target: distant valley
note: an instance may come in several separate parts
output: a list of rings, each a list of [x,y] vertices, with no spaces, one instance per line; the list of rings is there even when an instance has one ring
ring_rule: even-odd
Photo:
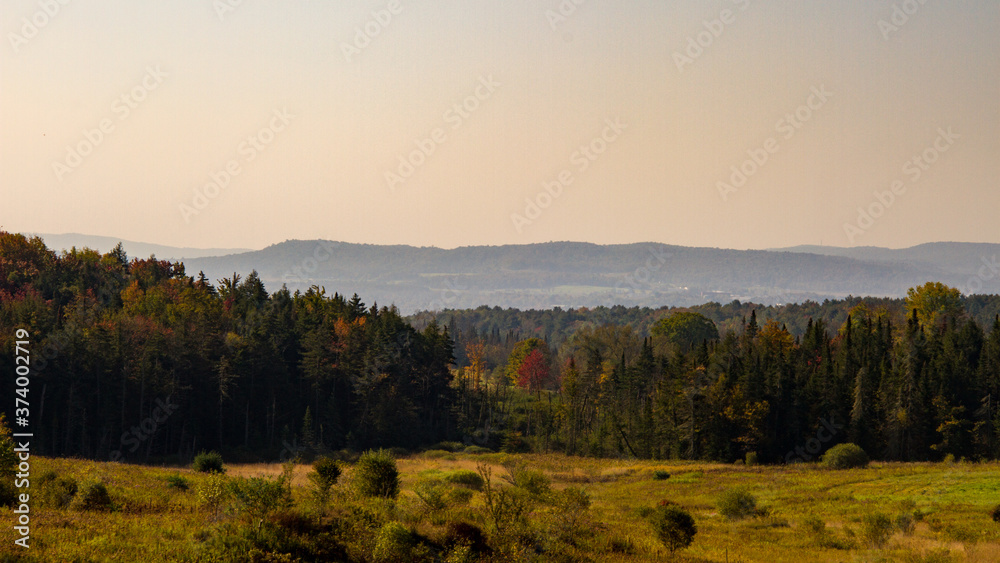
[[[1000,293],[999,244],[931,243],[904,249],[810,246],[763,250],[736,250],[686,247],[654,243],[611,245],[569,242],[497,246],[476,246],[447,249],[398,245],[387,246],[323,241],[290,240],[259,250],[178,248],[123,241],[123,245],[131,257],[146,257],[153,252],[160,259],[183,260],[190,276],[203,271],[213,281],[236,274],[245,276],[255,269],[271,292],[285,284],[292,292],[317,284],[329,292],[358,293],[366,303],[396,304],[404,315],[423,310],[472,308],[483,305],[529,309],[560,307],[695,305],[711,301],[726,303],[735,299],[771,305],[856,295],[902,297],[909,288],[931,280],[944,282],[968,293]],[[41,235],[53,249],[88,246],[106,253],[118,239],[77,235]]]

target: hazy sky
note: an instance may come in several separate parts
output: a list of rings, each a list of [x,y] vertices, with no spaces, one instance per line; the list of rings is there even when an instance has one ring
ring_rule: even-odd
[[[508,2],[465,0],[190,0],[130,1],[4,0],[0,10],[0,170],[0,227],[10,231],[77,232],[171,245],[261,247],[295,237],[450,247],[569,240],[615,243],[654,241],[681,245],[759,248],[801,244],[907,246],[930,241],[1000,242],[1000,4],[994,0],[822,1],[513,0]]]

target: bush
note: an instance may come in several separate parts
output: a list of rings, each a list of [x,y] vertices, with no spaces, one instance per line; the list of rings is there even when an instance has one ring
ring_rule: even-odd
[[[668,501],[663,501],[654,509],[648,519],[658,537],[671,553],[687,547],[692,543],[697,530],[693,517],[684,509],[678,505]]]
[[[281,507],[291,503],[282,479],[270,480],[262,477],[244,478],[240,477],[233,480],[229,483],[229,494],[236,502],[238,508],[253,520],[257,521],[258,530],[266,516]]]
[[[388,522],[377,531],[373,557],[375,561],[386,562],[398,562],[410,559],[411,552],[416,543],[412,533],[408,529],[398,522]]]
[[[866,514],[862,519],[860,536],[863,542],[874,548],[880,548],[886,544],[893,533],[894,529],[894,524],[890,517],[881,513]]]
[[[527,469],[523,464],[517,463],[509,463],[504,465],[508,473],[503,478],[512,485],[526,492],[531,496],[537,498],[545,496],[550,490],[550,479],[539,470]]]
[[[199,502],[213,511],[213,516],[217,518],[222,503],[228,498],[229,490],[225,476],[221,473],[211,473],[203,484],[199,487],[198,492]]]
[[[453,504],[460,505],[465,505],[469,503],[475,493],[470,489],[461,487],[459,488],[454,488],[449,491],[447,495],[447,501]]]
[[[731,520],[747,518],[758,514],[758,510],[756,504],[756,498],[745,489],[733,489],[722,492],[717,499],[717,506],[720,514]]]
[[[381,497],[395,499],[399,492],[400,477],[395,458],[387,451],[381,449],[377,451],[369,450],[361,455],[353,471],[356,485],[360,494],[370,497]]]
[[[464,486],[477,491],[481,491],[483,487],[483,478],[477,473],[470,470],[458,470],[447,474],[444,478],[445,481],[452,484]]]
[[[195,456],[192,467],[195,471],[205,473],[225,473],[222,456],[217,451],[206,452],[203,450]]]
[[[325,495],[329,493],[329,491],[336,483],[342,473],[342,469],[337,461],[324,456],[316,459],[312,464],[313,472],[309,474],[309,478],[320,492]]]
[[[190,488],[189,483],[187,479],[179,475],[173,475],[166,478],[168,488],[174,488],[182,491],[186,491]]]
[[[0,482],[0,507],[16,507],[18,498],[18,494],[17,490],[14,486],[12,480],[6,479],[2,479]]]
[[[52,471],[48,471],[39,477],[37,484],[39,490],[38,497],[42,505],[51,508],[62,508],[70,505],[78,491],[78,484],[76,480],[70,477],[57,477],[56,473]]]
[[[993,508],[990,513],[991,517],[994,522],[1000,523],[1000,504],[999,504]]]
[[[813,515],[809,515],[802,522],[802,527],[812,534],[817,535],[823,534],[826,530],[826,524],[820,517]]]
[[[821,461],[828,469],[839,469],[862,468],[866,467],[869,462],[869,458],[862,448],[852,443],[842,443],[834,446],[821,456]]]
[[[758,465],[758,456],[757,452],[752,451],[746,453],[745,458],[745,466],[754,466]]]
[[[670,478],[670,473],[665,470],[655,470],[652,477],[656,480],[666,480]]]
[[[445,442],[440,442],[431,447],[430,449],[435,450],[433,449],[444,450],[450,452],[461,452],[466,446],[460,442],[447,441]]]
[[[481,454],[494,453],[492,449],[475,445],[471,445],[466,447],[463,451],[463,453],[470,454]]]
[[[913,533],[915,526],[915,519],[913,514],[905,512],[897,515],[894,522],[895,528],[902,533],[906,535]]]
[[[415,487],[413,491],[430,512],[436,512],[447,508],[448,502],[445,487],[438,483],[428,482],[424,482]]]
[[[468,546],[470,551],[475,554],[488,554],[490,551],[485,535],[479,527],[473,524],[459,521],[448,523],[444,544],[447,547],[453,548],[457,546]]]
[[[106,487],[103,483],[97,482],[86,486],[79,498],[79,508],[83,510],[101,511],[110,510],[113,506],[112,500]]]

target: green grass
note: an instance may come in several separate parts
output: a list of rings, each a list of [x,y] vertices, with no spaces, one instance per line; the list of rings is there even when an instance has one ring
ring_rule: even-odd
[[[343,537],[358,539],[347,551],[360,557],[378,541],[378,531],[391,522],[399,522],[414,534],[415,550],[439,556],[449,522],[462,521],[483,527],[483,492],[474,492],[470,503],[451,506],[430,514],[413,491],[429,481],[444,481],[458,471],[474,471],[478,461],[491,464],[496,482],[504,471],[503,462],[514,459],[550,478],[553,492],[576,486],[590,495],[591,507],[571,518],[548,505],[536,504],[527,520],[537,543],[569,560],[618,561],[662,561],[668,556],[642,513],[664,498],[680,505],[694,516],[698,531],[691,546],[679,552],[677,561],[812,561],[925,561],[934,553],[949,553],[952,561],[1000,561],[1000,524],[992,521],[990,512],[1000,501],[1000,464],[873,463],[865,469],[827,470],[815,464],[774,467],[675,462],[634,462],[548,455],[456,454],[446,457],[416,455],[398,460],[402,488],[398,501],[358,499],[350,493],[353,466],[345,464],[343,482],[336,485],[330,513],[320,513],[312,504],[306,465],[297,466],[292,482],[296,513],[311,526],[353,526]],[[48,471],[86,483],[104,482],[112,498],[113,511],[84,511],[76,504],[57,509],[32,507],[32,556],[39,561],[203,561],[211,546],[241,524],[239,513],[223,510],[217,518],[198,502],[198,489],[210,476],[180,467],[151,467],[32,456],[32,475]],[[895,520],[902,514],[920,513],[911,532],[895,531],[882,549],[871,549],[860,539],[864,520],[879,512]],[[732,521],[717,513],[716,501],[723,491],[743,487],[769,515]],[[12,510],[0,507],[0,555],[13,552]],[[230,465],[230,476],[279,475],[280,465]],[[187,491],[168,485],[180,475],[191,485]],[[669,471],[670,479],[653,480],[654,471]],[[810,521],[826,523],[821,532],[810,530]],[[294,522],[295,515],[274,516]]]

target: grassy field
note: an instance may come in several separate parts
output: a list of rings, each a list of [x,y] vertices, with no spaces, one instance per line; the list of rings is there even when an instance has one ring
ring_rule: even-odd
[[[1000,464],[916,464],[874,463],[865,469],[833,471],[811,464],[779,467],[605,460],[549,455],[468,454],[433,451],[398,459],[402,480],[397,502],[364,500],[351,492],[351,468],[348,464],[327,508],[320,508],[310,495],[309,465],[296,465],[291,479],[294,507],[269,516],[263,530],[291,536],[312,534],[351,545],[345,554],[353,560],[369,558],[379,529],[396,520],[424,544],[424,560],[461,561],[460,555],[445,551],[447,522],[464,521],[480,527],[493,542],[480,491],[433,510],[416,494],[461,469],[474,471],[485,462],[498,477],[513,460],[545,474],[553,492],[576,486],[590,495],[590,507],[576,515],[569,524],[559,509],[539,500],[527,514],[527,533],[535,540],[517,557],[542,561],[688,561],[739,562],[962,561],[979,562],[1000,561],[1000,524],[991,519],[990,510],[1000,502]],[[62,508],[32,506],[31,550],[15,547],[12,509],[0,508],[0,561],[164,561],[225,560],[240,549],[252,551],[253,523],[231,511],[215,513],[200,500],[199,490],[205,487],[209,476],[184,468],[143,466],[64,459],[33,458],[32,479],[48,472],[77,480],[82,491],[89,483],[105,482],[114,506],[109,510],[89,510],[74,502]],[[671,557],[653,533],[642,512],[666,498],[688,509],[699,529],[692,545]],[[757,500],[761,515],[733,521],[718,514],[716,502],[721,491],[745,487]],[[896,523],[887,542],[878,548],[865,543],[863,518],[881,512]],[[227,465],[227,478],[282,475],[281,465]],[[187,490],[170,486],[168,478],[182,476],[190,486]],[[258,555],[258,561],[293,561],[297,559]],[[515,559],[515,555],[496,555],[494,560]],[[346,555],[326,554],[333,560]]]

